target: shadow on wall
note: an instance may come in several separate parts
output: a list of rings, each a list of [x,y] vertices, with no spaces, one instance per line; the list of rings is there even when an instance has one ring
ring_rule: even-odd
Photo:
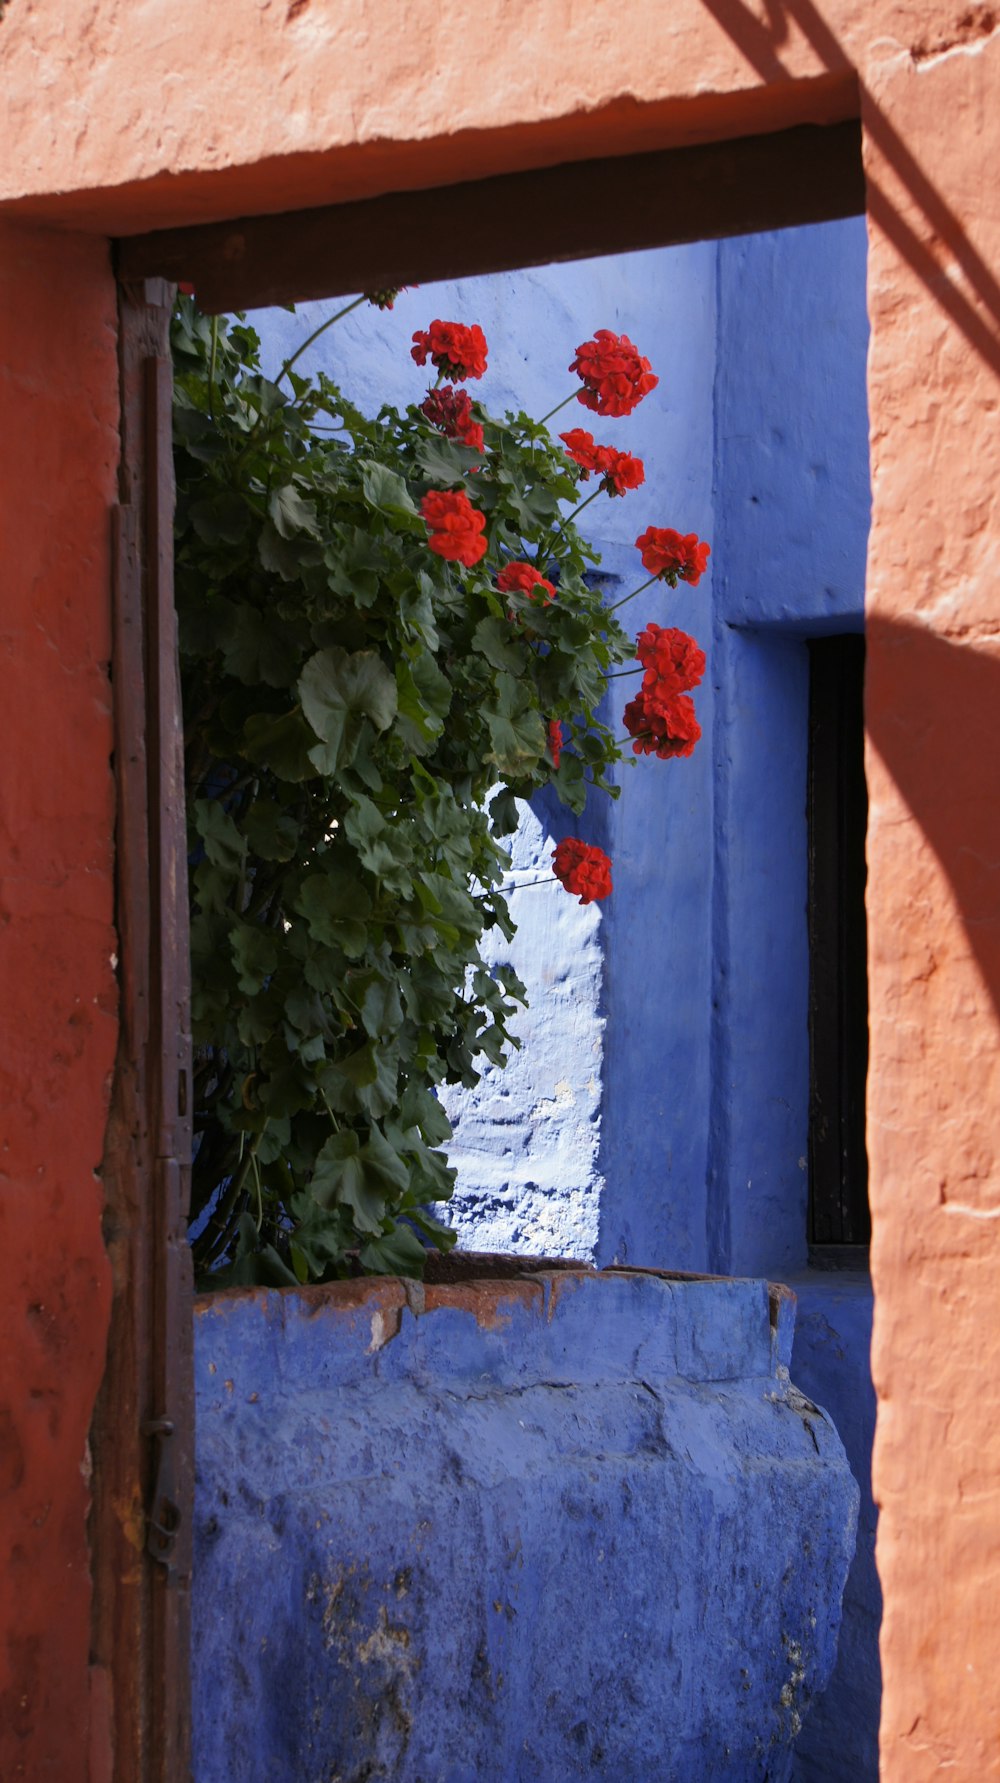
[[[869,630],[867,733],[950,881],[971,949],[1000,1019],[1000,807],[996,795],[996,765],[1000,752],[1000,655],[948,641],[919,625],[870,618]],[[937,692],[933,705],[927,698],[931,687]]]
[[[869,218],[886,236],[991,371],[1000,377],[1000,288],[996,276],[969,239],[961,219],[951,209],[850,64],[849,57],[811,0],[765,0],[766,23],[741,0],[703,0],[703,4],[764,81],[792,80],[777,52],[788,40],[793,25],[801,32],[832,76],[854,75],[860,91],[860,109],[866,134],[887,171],[898,181],[910,204],[920,213],[923,237],[901,213],[900,207],[873,176],[871,165],[866,166],[867,208]],[[948,49],[987,38],[996,29],[993,8],[971,5],[954,25],[944,21],[941,37],[913,44],[910,53],[917,64]],[[973,300],[962,290],[959,280],[966,280],[974,296]]]

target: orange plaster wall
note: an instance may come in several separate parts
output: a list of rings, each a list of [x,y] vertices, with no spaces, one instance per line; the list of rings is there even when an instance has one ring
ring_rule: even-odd
[[[1000,37],[994,31],[957,47],[941,43],[918,61],[887,48],[870,68],[865,116],[872,213],[870,280],[874,515],[869,562],[869,883],[872,1037],[869,1119],[877,1305],[873,1364],[879,1397],[875,1492],[881,1504],[878,1562],[884,1590],[883,1776],[892,1783],[1000,1777],[1000,749],[1000,292],[996,276],[1000,253]]]
[[[103,1369],[111,1284],[101,1233],[102,1193],[98,1178],[117,1030],[113,951],[109,565],[109,505],[115,498],[117,447],[116,314],[106,243],[83,237],[45,236],[0,224],[0,702],[0,1546],[0,1776],[4,1783],[71,1783],[83,1778],[89,1719],[88,1426]]]
[[[870,556],[869,730],[872,1053],[869,1103],[876,1295],[877,1487],[882,1506],[879,1559],[885,1596],[883,1777],[890,1783],[1000,1776],[1000,1144],[996,1124],[1000,937],[998,478],[1000,48],[992,8],[972,0],[644,0],[624,19],[603,0],[224,0],[12,1],[0,25],[0,138],[19,146],[0,166],[0,204],[26,206],[63,225],[122,231],[313,202],[848,114],[861,84],[871,196],[871,412],[875,504]],[[114,382],[102,250],[70,242],[3,261],[3,304],[17,276],[27,293],[14,313],[14,365],[37,371],[40,407],[15,396],[39,457],[70,468],[70,491],[41,490],[7,421],[0,443],[11,462],[0,500],[40,518],[32,550],[65,566],[72,541],[83,541],[92,583],[73,694],[92,689],[86,708],[53,696],[64,685],[60,652],[24,609],[33,558],[17,544],[13,632],[24,661],[14,756],[2,765],[0,795],[37,838],[29,874],[32,919],[12,948],[18,993],[2,1056],[24,1106],[19,1184],[10,1200],[21,1241],[15,1290],[0,1306],[15,1346],[19,1417],[34,1369],[63,1418],[36,1501],[58,1503],[68,1608],[63,1627],[22,1612],[41,1672],[59,1666],[61,1702],[80,1700],[83,1484],[77,1473],[106,1311],[92,1163],[99,1156],[112,1018],[101,1016],[88,1050],[61,1062],[73,996],[95,1013],[110,996],[106,706],[99,665],[106,650],[106,593],[98,593],[97,508],[108,499]],[[42,1371],[43,1338],[28,1339],[28,1253],[46,1292],[68,1280],[60,1362]],[[59,880],[65,849],[91,862],[96,916],[81,915],[79,861]],[[72,750],[34,741],[40,712],[75,732]],[[44,1531],[30,1551],[47,1580],[56,1566]],[[43,345],[40,317],[57,315],[62,341]],[[44,1081],[56,1085],[56,1112],[42,1120]],[[58,1244],[44,1216],[61,1195]],[[56,577],[38,599],[57,614]],[[98,1310],[81,1328],[85,1293]]]
[[[294,208],[578,158],[743,134],[784,123],[827,122],[857,114],[849,47],[861,33],[866,0],[832,0],[837,52],[813,44],[790,10],[762,74],[733,33],[730,15],[747,14],[753,46],[772,35],[762,23],[774,7],[735,0],[683,0],[637,5],[626,17],[602,0],[493,0],[238,0],[143,0],[60,0],[59,6],[16,0],[0,24],[0,141],[18,144],[18,155],[0,159],[0,204],[22,201],[36,214],[119,235],[192,220]],[[904,11],[905,0],[883,4],[888,21]]]

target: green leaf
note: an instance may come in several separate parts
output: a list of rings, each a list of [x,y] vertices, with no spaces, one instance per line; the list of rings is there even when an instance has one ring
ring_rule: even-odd
[[[268,513],[277,533],[284,539],[291,539],[297,534],[304,532],[315,537],[319,536],[318,516],[315,504],[305,500],[293,484],[288,483],[272,491],[268,500]]]
[[[397,472],[378,462],[370,461],[362,467],[362,485],[366,499],[373,508],[390,518],[418,520],[417,511],[404,478]]]
[[[485,708],[484,713],[492,741],[492,747],[485,759],[494,763],[501,774],[516,778],[535,766],[544,754],[547,746],[546,731],[540,714],[534,705],[531,689],[503,672],[497,676],[496,706]]]
[[[417,754],[426,753],[444,729],[444,719],[451,705],[452,693],[451,684],[438,668],[431,654],[424,650],[411,663],[401,659],[397,665],[396,674],[398,702],[398,728],[407,748]]]
[[[419,1279],[423,1273],[426,1257],[426,1249],[412,1229],[404,1224],[397,1224],[388,1234],[368,1241],[360,1250],[360,1261],[364,1269],[377,1274],[396,1274]]]
[[[195,531],[204,542],[210,545],[243,543],[249,529],[251,513],[244,497],[234,491],[221,490],[209,497],[193,503],[189,511],[190,519]]]
[[[523,674],[528,664],[530,653],[524,645],[516,643],[509,620],[487,617],[480,621],[473,633],[473,647],[481,653],[494,668],[516,675]]]
[[[304,879],[294,906],[305,919],[314,938],[321,943],[338,946],[350,956],[361,955],[367,944],[366,922],[371,912],[371,901],[362,883],[348,872],[337,869],[330,869],[324,872],[311,874]]]
[[[230,946],[237,970],[239,989],[250,995],[261,989],[277,967],[280,957],[280,948],[277,935],[272,931],[260,929],[237,919],[230,932]]]
[[[353,720],[368,718],[378,731],[386,731],[397,713],[397,693],[395,679],[374,651],[363,651],[350,654],[336,645],[315,653],[299,677],[298,691],[307,720],[324,747],[311,749],[310,758],[318,772],[327,775],[334,774],[343,756],[350,757],[347,742]]]
[[[196,831],[203,841],[206,859],[213,865],[229,872],[241,870],[246,854],[246,841],[233,819],[217,800],[198,799],[193,802],[193,812]]]
[[[293,859],[299,842],[299,827],[294,818],[273,800],[258,796],[251,805],[243,822],[248,845],[255,856],[271,862],[286,862]]]
[[[243,749],[248,760],[271,770],[280,779],[291,782],[298,782],[312,777],[314,771],[308,751],[312,733],[301,711],[297,707],[292,712],[278,716],[257,713],[246,720],[243,735]]]
[[[420,442],[415,453],[417,462],[429,482],[438,485],[452,485],[464,482],[469,469],[483,465],[484,459],[482,452],[457,441],[450,441],[442,437],[436,437]]]
[[[303,654],[293,634],[275,618],[246,603],[230,605],[229,622],[220,640],[225,671],[248,685],[259,683],[276,687],[286,686]]]

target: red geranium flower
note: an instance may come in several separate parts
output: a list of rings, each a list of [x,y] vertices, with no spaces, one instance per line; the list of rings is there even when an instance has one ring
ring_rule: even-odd
[[[466,493],[430,491],[422,500],[421,511],[429,530],[428,546],[431,550],[447,560],[459,562],[470,568],[487,552],[488,542],[481,535],[485,526],[485,516],[473,508]]]
[[[550,720],[547,727],[548,748],[555,769],[559,768],[563,742],[563,727],[559,720]]]
[[[552,583],[543,577],[533,564],[519,561],[507,563],[497,576],[497,587],[500,592],[505,593],[515,591],[526,595],[529,599],[538,600],[537,589],[542,591],[541,598],[542,604],[548,604],[555,596],[555,589]]]
[[[580,377],[585,387],[578,395],[578,401],[601,415],[621,416],[629,414],[648,393],[657,386],[659,380],[651,371],[650,362],[640,355],[628,337],[602,329],[595,332],[595,338],[581,344],[569,369]]]
[[[690,755],[702,733],[696,717],[693,703],[687,695],[682,694],[660,700],[643,691],[625,707],[624,720],[626,730],[635,740],[632,745],[634,754],[655,754],[661,759]]]
[[[429,391],[420,408],[429,421],[447,437],[461,440],[464,444],[482,451],[484,444],[484,434],[482,426],[473,419],[471,399],[465,390],[456,390],[447,384],[440,388]]]
[[[600,848],[573,838],[563,838],[557,845],[552,856],[554,873],[568,892],[579,895],[580,904],[586,904],[604,898],[612,892],[611,863],[609,857]]]
[[[664,579],[673,587],[679,579],[696,586],[705,570],[711,547],[698,539],[697,534],[681,535],[673,529],[649,527],[634,541],[641,554],[644,566],[650,574]]]
[[[639,486],[645,481],[644,464],[642,460],[626,452],[622,452],[610,447],[599,448],[601,455],[602,486],[611,496],[620,495]]]
[[[431,322],[429,331],[416,331],[413,336],[414,345],[411,350],[411,355],[418,365],[425,365],[429,356],[440,373],[452,380],[481,377],[487,369],[487,343],[482,330],[478,325],[467,326],[456,322],[446,322],[438,319]]]
[[[417,285],[410,287],[405,285],[397,288],[386,288],[378,290],[365,292],[364,296],[370,304],[382,310],[393,310],[395,299],[403,292],[409,289],[419,289]]]
[[[583,469],[582,481],[588,481],[591,471],[596,471],[601,477],[601,487],[613,496],[623,494],[626,490],[639,487],[644,481],[644,465],[642,460],[609,446],[598,445],[585,429],[575,429],[559,436],[566,446],[567,454]]]
[[[588,480],[591,472],[601,469],[601,454],[606,450],[596,444],[591,434],[586,429],[574,429],[559,436],[566,446],[567,453],[583,470],[583,481]]]
[[[692,636],[676,628],[662,628],[651,621],[637,637],[636,654],[645,671],[643,688],[648,700],[655,692],[659,698],[668,698],[696,687],[702,679],[706,664],[705,654]]]

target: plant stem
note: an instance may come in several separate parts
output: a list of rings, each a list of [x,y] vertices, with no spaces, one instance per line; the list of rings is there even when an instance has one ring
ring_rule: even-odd
[[[283,364],[275,381],[279,383],[295,363],[320,336],[338,321],[362,304],[366,300],[363,293],[325,321],[311,333],[298,349]]]
[[[217,316],[213,315],[211,319],[211,342],[208,391],[208,411],[209,415],[213,420],[215,415],[214,402],[219,325]]]
[[[622,599],[607,609],[608,613],[614,613],[622,606],[632,599],[658,579],[657,574],[649,577],[646,581]]]
[[[605,672],[604,678],[608,680],[622,678],[646,672],[641,664],[633,668],[610,672]]]
[[[510,893],[522,889],[528,889],[540,885],[557,883],[555,874],[551,874],[532,881],[512,881],[501,885],[498,889],[505,896]]]
[[[545,415],[541,419],[536,425],[543,426],[557,413],[571,402],[576,399],[578,392],[573,391]]]

